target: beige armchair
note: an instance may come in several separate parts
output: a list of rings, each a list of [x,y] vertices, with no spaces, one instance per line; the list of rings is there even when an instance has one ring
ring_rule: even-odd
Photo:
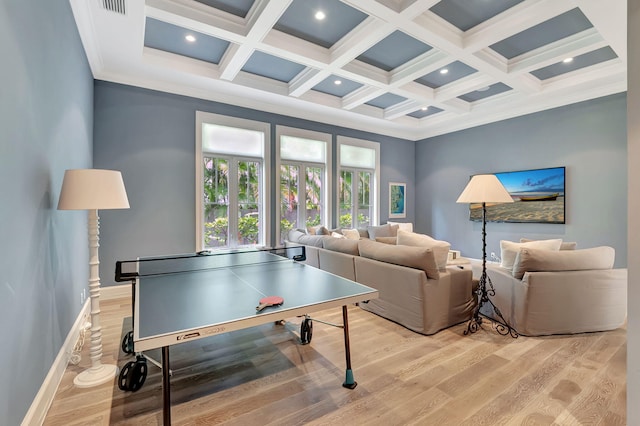
[[[594,249],[553,251],[529,248],[521,249],[512,270],[493,263],[487,263],[487,273],[494,286],[496,294],[491,299],[509,323],[519,334],[530,336],[579,333],[612,330],[624,325],[627,312],[627,269],[612,269],[614,252],[611,247],[598,247]],[[496,318],[490,304],[485,304],[481,312],[491,318]],[[472,266],[475,276],[479,276],[481,269],[481,262],[473,261]]]

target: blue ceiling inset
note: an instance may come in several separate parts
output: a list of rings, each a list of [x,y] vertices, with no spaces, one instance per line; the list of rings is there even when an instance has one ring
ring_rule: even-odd
[[[288,83],[305,68],[304,66],[293,62],[270,55],[256,50],[247,61],[242,69],[242,71]]]
[[[337,0],[310,1],[306,0],[294,0],[277,22],[273,28],[326,48],[330,48],[353,29],[366,19],[367,15]],[[322,20],[318,20],[313,17],[318,10],[325,12],[326,18]]]
[[[406,115],[416,118],[420,119],[443,111],[443,110],[437,107],[433,106],[429,106],[426,110],[421,109]]]
[[[463,31],[466,31],[491,18],[509,9],[525,0],[488,0],[480,1],[458,0],[441,0],[429,10]]]
[[[608,46],[596,50],[573,58],[571,62],[567,63],[561,62],[550,65],[531,72],[536,77],[541,80],[545,80],[562,74],[610,60],[618,57],[612,49]]]
[[[245,18],[248,12],[252,6],[255,0],[194,0],[203,4],[232,14],[240,17]]]
[[[354,82],[350,80],[334,75],[330,76],[315,86],[314,85],[313,90],[339,97],[342,97],[354,91],[363,86],[363,84]],[[336,79],[342,83],[338,84],[335,84]]]
[[[414,81],[435,89],[477,72],[477,70],[459,61],[456,61],[438,70],[432,72]],[[448,73],[440,73],[444,69],[448,69]]]
[[[588,29],[593,26],[578,7],[555,17],[494,44],[489,47],[509,60],[527,52]]]
[[[386,71],[390,71],[412,59],[432,49],[432,47],[407,35],[400,31],[395,31],[359,56],[357,59],[361,61],[377,67]]]
[[[483,90],[484,89],[477,90],[458,97],[463,100],[468,102],[472,102],[490,97],[507,91],[512,90],[512,88],[507,85],[503,83],[496,83]]]
[[[144,45],[148,47],[165,51],[213,63],[218,64],[230,43],[226,41],[207,35],[199,33],[161,21],[146,17]],[[184,38],[188,35],[192,35],[197,39],[193,42],[189,42]]]
[[[390,93],[385,93],[385,94],[373,99],[366,103],[366,104],[384,109],[404,101],[408,99],[401,96]]]

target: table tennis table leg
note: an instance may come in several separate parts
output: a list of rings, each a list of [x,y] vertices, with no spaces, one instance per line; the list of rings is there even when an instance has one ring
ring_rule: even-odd
[[[163,425],[167,426],[171,425],[171,411],[170,388],[169,359],[169,346],[163,346],[162,349],[162,373],[163,377],[162,381],[163,397]]]
[[[357,386],[357,382],[354,381],[353,373],[351,368],[350,347],[349,337],[348,322],[348,318],[347,307],[345,304],[342,308],[343,312],[343,321],[344,341],[345,345],[346,367],[346,377],[345,381],[342,386],[349,389],[353,389]]]

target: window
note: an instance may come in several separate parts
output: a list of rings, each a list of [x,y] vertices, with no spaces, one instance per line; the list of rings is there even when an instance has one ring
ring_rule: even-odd
[[[338,136],[338,174],[339,178],[338,187],[339,217],[339,226],[343,228],[360,228],[370,225],[377,225],[379,218],[379,170],[380,166],[379,143],[372,142]]]
[[[280,184],[280,190],[277,196],[280,208],[278,225],[281,245],[286,237],[289,230],[296,228],[306,228],[310,226],[321,225],[329,226],[331,224],[329,196],[331,161],[331,135],[280,126],[276,128],[277,140],[278,163],[276,167]]]
[[[268,203],[269,139],[269,124],[197,111],[196,116],[196,242],[196,251],[208,248],[232,248],[242,246],[264,246],[269,239],[268,227],[269,209]]]

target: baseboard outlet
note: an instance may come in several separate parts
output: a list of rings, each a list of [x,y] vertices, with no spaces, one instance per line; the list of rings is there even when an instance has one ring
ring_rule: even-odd
[[[84,325],[86,317],[90,315],[90,299],[87,299],[84,304],[80,312],[51,367],[41,387],[33,401],[21,424],[25,426],[38,425],[42,425],[60,383],[67,367],[71,354],[80,335],[80,330]]]

